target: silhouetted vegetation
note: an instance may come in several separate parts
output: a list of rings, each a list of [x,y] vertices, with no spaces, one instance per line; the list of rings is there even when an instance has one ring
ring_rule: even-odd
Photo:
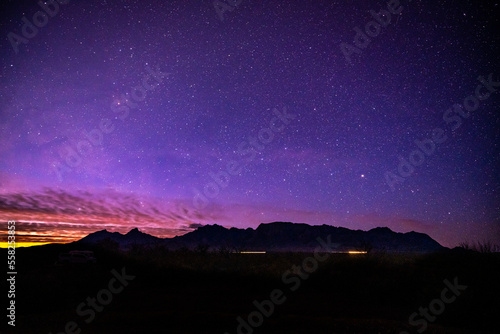
[[[491,241],[480,241],[475,243],[473,242],[463,242],[459,244],[459,248],[460,247],[466,250],[470,250],[482,253],[491,253],[500,252],[500,245],[496,244],[495,244]]]

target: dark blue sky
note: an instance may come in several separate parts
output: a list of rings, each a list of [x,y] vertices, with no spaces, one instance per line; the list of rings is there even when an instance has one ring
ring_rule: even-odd
[[[262,222],[284,221],[341,226],[361,230],[383,225],[399,232],[417,231],[426,233],[448,247],[462,241],[500,240],[499,159],[500,116],[498,112],[500,83],[498,26],[499,10],[498,1],[372,1],[230,1],[192,1],[60,1],[64,2],[6,1],[2,5],[0,88],[0,219],[30,223],[21,229],[37,233],[29,241],[67,240],[104,228],[125,232],[133,226],[161,237],[188,232],[201,223],[253,228]]]

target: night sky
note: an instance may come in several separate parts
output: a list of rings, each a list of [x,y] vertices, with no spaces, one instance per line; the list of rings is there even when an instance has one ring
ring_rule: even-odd
[[[500,240],[500,144],[500,69],[498,65],[500,7],[497,1],[275,1],[271,0],[203,1],[76,1],[44,2],[11,0],[1,3],[0,83],[0,221],[16,220],[18,242],[67,242],[103,228],[124,233],[134,227],[160,237],[178,236],[207,223],[244,228],[274,221],[331,225],[365,230],[384,225],[398,232],[423,231],[445,246],[452,247],[463,241]]]

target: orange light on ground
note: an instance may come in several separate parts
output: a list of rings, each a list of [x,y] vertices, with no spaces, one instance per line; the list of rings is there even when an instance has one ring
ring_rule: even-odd
[[[367,251],[348,251],[348,254],[367,254]]]

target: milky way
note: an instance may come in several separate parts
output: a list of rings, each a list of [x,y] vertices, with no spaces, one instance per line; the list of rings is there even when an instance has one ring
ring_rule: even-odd
[[[105,228],[125,232],[134,227],[162,237],[183,234],[204,223],[250,228],[269,221],[326,224],[362,230],[385,225],[398,232],[422,231],[448,247],[463,241],[500,240],[499,157],[500,121],[499,112],[498,22],[500,5],[494,1],[383,1],[377,2],[311,1],[60,1],[4,1],[1,5],[0,130],[0,220],[25,222],[21,230],[32,241],[65,241]]]

